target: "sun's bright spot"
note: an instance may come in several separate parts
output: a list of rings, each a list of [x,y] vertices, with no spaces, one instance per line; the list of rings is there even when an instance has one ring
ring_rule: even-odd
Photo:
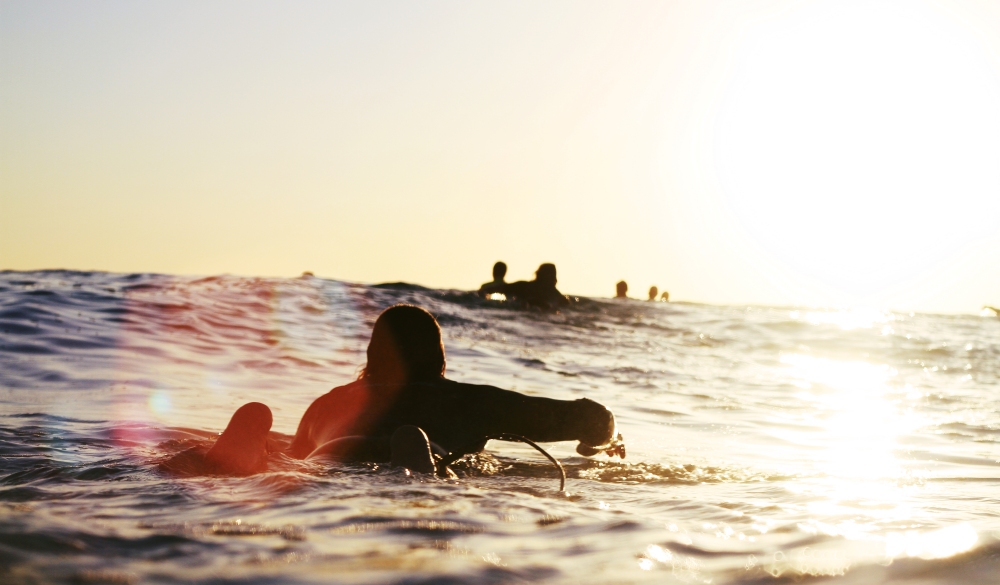
[[[797,354],[781,356],[781,363],[788,367],[786,374],[804,390],[800,397],[814,405],[815,414],[807,415],[803,423],[806,430],[785,437],[816,451],[815,465],[835,482],[843,482],[844,496],[855,480],[873,480],[896,477],[903,471],[894,453],[900,436],[913,430],[918,422],[912,416],[900,411],[896,402],[885,395],[890,392],[889,382],[898,374],[892,367],[857,361],[842,361]],[[868,486],[863,488],[870,497],[878,487]]]
[[[800,320],[813,325],[834,325],[844,330],[873,328],[876,324],[886,324],[892,319],[892,315],[880,310],[872,309],[858,308],[849,310],[827,311],[791,311],[790,318]]]
[[[924,533],[913,531],[887,534],[885,556],[890,559],[904,556],[925,558],[925,559],[950,557],[970,550],[978,542],[978,535],[974,528],[967,524],[961,524]]]
[[[749,27],[734,51],[731,73],[715,121],[715,158],[724,196],[746,232],[768,255],[809,283],[849,304],[880,301],[878,296],[914,282],[932,268],[947,263],[978,238],[991,234],[1000,211],[1000,175],[994,171],[1000,148],[1000,66],[974,34],[937,5],[919,0],[817,0],[794,3],[791,8]]]
[[[673,556],[670,551],[657,545],[649,545],[646,550],[646,554],[649,558],[662,563],[666,563],[672,560]]]
[[[638,563],[641,570],[650,570],[658,563],[665,565],[671,564],[674,559],[672,552],[658,545],[650,544],[646,549],[643,555],[639,558]]]

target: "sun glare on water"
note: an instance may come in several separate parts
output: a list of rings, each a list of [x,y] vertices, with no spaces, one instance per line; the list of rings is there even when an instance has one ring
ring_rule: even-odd
[[[836,481],[844,481],[844,489],[850,489],[854,480],[875,480],[895,477],[902,472],[894,454],[899,436],[914,429],[916,421],[900,409],[887,395],[890,391],[889,382],[898,373],[890,367],[857,361],[842,361],[797,354],[781,356],[781,363],[787,366],[789,378],[803,389],[799,397],[812,407],[806,421],[811,431],[794,439],[801,444],[805,444],[816,450],[815,463],[819,470]],[[864,489],[870,494],[870,486]]]
[[[890,559],[903,557],[944,558],[970,550],[979,539],[976,530],[966,523],[932,530],[879,533],[880,523],[912,520],[914,512],[906,500],[906,490],[912,479],[897,456],[902,438],[918,429],[924,422],[907,408],[907,400],[920,394],[893,387],[892,382],[899,372],[889,366],[858,361],[847,361],[817,357],[795,353],[783,355],[780,360],[788,380],[803,390],[797,396],[808,408],[798,421],[804,430],[797,432],[782,430],[774,434],[813,452],[812,463],[819,477],[804,480],[799,489],[815,498],[806,506],[809,512],[819,518],[843,517],[848,519],[833,523],[816,520],[800,525],[804,529],[857,541],[873,541],[884,547],[884,557]],[[815,322],[841,324],[835,319],[819,319]]]
[[[834,325],[844,330],[864,328],[871,328],[877,325],[885,325],[893,319],[892,315],[880,310],[868,308],[854,308],[856,309],[833,311],[791,311],[790,318],[803,321],[812,325],[819,325],[823,324]],[[889,332],[891,328],[887,329],[883,328],[883,332]]]

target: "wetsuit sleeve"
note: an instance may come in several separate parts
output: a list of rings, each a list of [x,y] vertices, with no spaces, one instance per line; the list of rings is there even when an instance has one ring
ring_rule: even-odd
[[[510,298],[524,297],[527,293],[527,289],[526,285],[529,284],[525,281],[518,281],[510,283],[506,283],[498,288],[497,292],[499,292]]]
[[[453,423],[462,427],[462,435],[479,437],[504,433],[517,434],[538,442],[578,441],[595,446],[604,445],[610,441],[615,431],[615,421],[612,412],[599,403],[586,399],[569,401],[527,396],[519,393],[494,387],[454,383],[462,398],[457,401],[464,407],[452,417]]]
[[[499,283],[494,281],[483,284],[478,290],[477,294],[482,297],[485,297],[493,293],[502,293],[506,283]]]

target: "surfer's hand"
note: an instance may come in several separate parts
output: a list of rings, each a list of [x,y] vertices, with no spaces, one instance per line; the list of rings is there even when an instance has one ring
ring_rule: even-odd
[[[576,450],[578,454],[589,457],[596,455],[602,452],[611,457],[618,456],[623,460],[626,456],[626,450],[623,438],[620,432],[606,445],[595,447],[582,442],[578,443]]]
[[[625,459],[626,455],[626,449],[622,434],[619,432],[604,451],[609,457],[619,456],[621,459]]]
[[[585,398],[576,400],[572,404],[572,409],[567,413],[567,417],[573,417],[568,420],[567,429],[575,434],[575,438],[583,444],[591,447],[600,451],[604,450],[603,446],[613,444],[617,429],[614,415],[608,408],[594,401]]]

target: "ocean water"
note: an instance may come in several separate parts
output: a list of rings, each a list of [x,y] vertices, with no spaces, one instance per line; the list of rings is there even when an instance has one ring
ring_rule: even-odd
[[[0,273],[0,583],[808,583],[1000,583],[1000,320],[991,315],[944,315],[579,299],[559,313],[524,311],[464,293],[400,284],[370,286],[316,278],[278,279],[47,271]],[[356,377],[374,320],[382,309],[398,302],[418,304],[435,314],[443,327],[450,378],[557,398],[591,397],[614,409],[629,449],[626,461],[579,457],[571,444],[546,445],[568,471],[566,491],[559,492],[557,469],[524,444],[491,442],[483,466],[464,469],[459,480],[443,480],[376,466],[294,462],[273,455],[270,472],[251,477],[172,477],[159,471],[156,463],[221,431],[236,407],[250,400],[271,405],[275,431],[291,435],[304,409],[317,396]]]

